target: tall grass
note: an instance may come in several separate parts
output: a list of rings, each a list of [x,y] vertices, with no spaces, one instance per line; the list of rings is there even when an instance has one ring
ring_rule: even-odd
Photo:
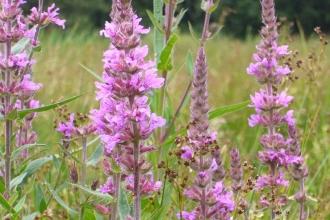
[[[296,75],[299,79],[292,81],[288,80],[280,86],[287,89],[296,98],[291,106],[295,111],[303,145],[303,153],[310,171],[310,175],[306,183],[309,195],[313,198],[308,201],[312,219],[323,219],[330,218],[329,210],[330,198],[328,193],[330,178],[330,174],[327,169],[330,165],[329,153],[330,111],[330,76],[329,49],[325,51],[318,64],[317,59],[322,47],[316,36],[302,42],[298,36],[288,43],[291,51],[298,50],[297,60],[303,60],[303,68],[296,68],[293,61],[293,79]],[[98,105],[95,99],[95,92],[94,82],[97,80],[79,65],[80,63],[97,73],[102,75],[102,52],[108,48],[109,42],[104,38],[100,37],[98,31],[87,33],[78,33],[70,32],[63,36],[55,30],[40,36],[43,43],[42,52],[37,53],[35,57],[38,61],[34,68],[34,78],[36,82],[41,82],[44,86],[35,96],[41,103],[48,104],[50,97],[54,100],[70,97],[85,92],[84,96],[68,105],[69,111],[73,112],[77,111],[87,113]],[[255,46],[261,40],[257,38],[250,38],[244,42],[223,36],[214,39],[206,45],[206,49],[209,66],[209,102],[212,109],[247,101],[252,93],[259,89],[259,85],[251,77],[246,74],[246,69],[251,61],[252,54],[256,52]],[[254,109],[247,109],[236,113],[213,120],[211,126],[220,133],[219,138],[225,159],[228,163],[229,150],[234,147],[239,148],[243,159],[252,164],[260,147],[258,143],[260,129],[248,127],[247,119]],[[39,142],[55,146],[60,137],[52,136],[56,132],[48,133],[53,125],[54,112],[41,113],[35,121],[35,129],[39,135]],[[177,106],[188,82],[189,78],[183,66],[169,86],[168,92],[173,106]],[[174,55],[175,67],[179,66],[186,59],[187,51],[192,49],[192,54],[196,54],[198,45],[189,35],[181,34],[181,38],[176,47]],[[189,122],[189,105],[185,105],[175,126],[176,129],[186,126]],[[152,41],[152,35],[142,40],[147,44]],[[94,176],[102,175],[100,170],[95,172]],[[309,53],[315,53],[312,58],[308,59]],[[151,51],[153,45],[149,45]]]

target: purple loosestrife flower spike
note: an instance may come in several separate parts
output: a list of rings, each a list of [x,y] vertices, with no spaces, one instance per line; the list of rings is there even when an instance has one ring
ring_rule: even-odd
[[[35,108],[39,107],[39,101],[33,99],[34,93],[43,86],[32,81],[32,66],[36,61],[32,59],[33,52],[28,53],[35,45],[39,31],[35,24],[23,16],[23,12],[20,5],[26,3],[26,1],[20,0],[1,0],[0,23],[0,43],[5,44],[0,53],[0,70],[3,74],[3,79],[0,83],[0,96],[3,97],[0,101],[1,108],[0,113],[6,117],[15,109],[19,110]],[[13,132],[16,132],[16,146],[20,147],[27,144],[34,144],[37,139],[37,135],[32,129],[32,120],[38,115],[35,113],[31,113],[24,118],[20,124],[15,121],[11,121],[6,118],[5,125],[5,181],[6,189],[10,192],[11,171],[10,150],[14,149],[11,145],[10,139]],[[27,44],[28,50],[23,50],[15,55],[13,49],[14,44],[25,37],[31,38],[31,43]],[[55,10],[55,14],[53,13],[52,22],[55,23],[59,21],[57,17],[58,14]],[[23,159],[28,157],[28,152],[26,148],[22,155]],[[39,12],[35,15],[39,17]]]
[[[227,219],[229,213],[233,211],[235,204],[232,198],[232,192],[228,192],[222,184],[222,180],[225,174],[223,167],[220,150],[218,145],[216,145],[216,136],[217,132],[213,132],[209,131],[209,125],[208,116],[209,106],[207,102],[208,95],[207,86],[207,67],[205,51],[203,46],[209,34],[208,30],[210,14],[208,11],[206,14],[201,44],[197,56],[193,76],[193,89],[191,93],[190,118],[191,122],[188,134],[190,146],[185,146],[182,157],[190,162],[190,168],[196,172],[193,182],[193,185],[184,190],[184,194],[190,199],[198,203],[195,209],[190,212],[184,211],[180,214],[176,214],[179,219],[181,216],[185,219],[209,219],[214,218]],[[205,8],[213,7],[213,1],[210,0],[205,3]]]
[[[234,181],[234,182],[231,187],[233,191],[233,192],[237,193],[238,191],[241,187],[241,182],[243,175],[243,170],[241,164],[241,160],[238,149],[235,148],[231,150],[230,154],[231,162],[230,160],[231,169],[230,176]]]
[[[112,175],[108,180],[107,184],[102,188],[104,193],[111,183],[111,192],[115,198],[118,198],[118,193],[120,181],[126,179],[126,189],[133,192],[134,200],[134,219],[140,219],[140,200],[141,196],[150,195],[159,189],[161,185],[158,181],[154,181],[152,176],[149,172],[152,166],[142,154],[153,151],[155,146],[145,146],[145,142],[152,134],[155,129],[164,125],[166,121],[162,118],[151,112],[146,94],[152,94],[152,89],[163,87],[164,79],[157,77],[155,65],[154,61],[145,61],[145,58],[148,54],[148,46],[141,46],[141,34],[146,34],[150,31],[139,24],[141,20],[137,15],[133,13],[130,0],[117,0],[113,2],[111,14],[112,22],[106,22],[104,30],[99,33],[109,39],[111,43],[110,49],[104,52],[104,64],[103,83],[94,83],[98,89],[96,99],[100,101],[100,110],[91,110],[91,116],[97,129],[96,131],[105,145],[104,152],[106,159],[113,160],[123,172],[118,174],[113,172],[109,167],[109,163],[104,162],[105,168],[107,175]],[[111,219],[116,219],[116,211],[117,205],[113,203],[111,209]]]
[[[284,174],[281,169],[289,172],[289,166],[292,166],[294,179],[299,172],[294,172],[296,166],[303,163],[296,133],[294,129],[295,119],[292,118],[294,112],[290,110],[285,114],[281,113],[281,110],[289,105],[292,101],[294,97],[286,95],[286,91],[275,93],[272,88],[281,83],[284,76],[290,73],[289,66],[280,66],[280,58],[290,53],[287,50],[288,46],[278,46],[276,41],[278,37],[274,4],[274,0],[261,0],[262,10],[262,20],[264,24],[261,31],[262,39],[260,44],[257,48],[259,52],[252,56],[256,63],[251,63],[247,69],[247,73],[256,77],[257,82],[266,86],[265,90],[263,89],[250,96],[253,104],[248,106],[254,107],[257,113],[252,115],[248,120],[251,127],[258,125],[268,128],[268,134],[264,134],[260,139],[260,143],[265,150],[257,153],[261,164],[270,166],[270,174],[262,176],[257,180],[254,190],[257,190],[264,187],[270,188],[272,192],[272,199],[270,200],[263,196],[260,199],[261,204],[272,208],[272,219],[275,218],[274,208],[283,205],[287,201],[276,197],[276,187],[279,185],[287,186],[290,182],[284,179]],[[286,124],[289,128],[289,137],[286,141],[284,137],[276,127],[280,127]]]
[[[200,47],[197,56],[196,60],[194,73],[193,77],[193,89],[191,93],[191,97],[192,101],[190,107],[190,118],[194,125],[193,125],[189,131],[190,138],[192,138],[202,133],[207,133],[209,126],[208,115],[209,107],[207,101],[208,96],[207,85],[207,68],[205,52],[204,47]]]

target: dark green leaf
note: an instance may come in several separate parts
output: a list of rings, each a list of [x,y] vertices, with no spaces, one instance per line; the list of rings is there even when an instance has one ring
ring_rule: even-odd
[[[39,207],[39,212],[42,213],[47,210],[47,205],[44,199],[43,198],[40,202]]]
[[[8,120],[12,121],[17,119],[17,108],[15,108],[7,115],[8,116],[4,118],[7,120]]]
[[[74,216],[78,214],[78,212],[74,210],[71,209],[60,197],[54,190],[51,185],[47,182],[46,183],[46,184],[50,192],[58,203],[69,212],[69,214]]]
[[[158,22],[156,18],[151,11],[147,10],[146,11],[150,19],[154,26],[159,32],[160,33],[163,35],[165,35],[165,31],[163,30],[162,25]]]
[[[0,178],[0,194],[3,194],[6,190],[4,179],[1,177]],[[3,171],[2,173],[4,173]]]
[[[89,73],[101,82],[104,82],[102,77],[100,76],[96,73],[83,65],[84,64],[79,63],[80,66],[82,67]]]
[[[0,205],[2,206],[8,211],[12,213],[15,213],[15,210],[13,208],[3,196],[4,195],[0,194]]]
[[[20,120],[24,118],[26,116],[31,113],[47,111],[48,110],[53,109],[70,102],[80,97],[85,94],[81,94],[76,96],[75,96],[66,100],[56,103],[52,104],[37,108],[29,109],[19,110],[17,111],[18,115],[18,120]]]
[[[194,69],[194,65],[193,56],[190,50],[189,50],[187,55],[186,62],[186,68],[188,76],[191,77],[193,73]]]
[[[43,212],[46,205],[46,209],[47,209],[47,205],[42,203],[45,203],[46,199],[46,197],[43,190],[39,184],[38,183],[37,188],[36,201],[37,205],[37,209],[38,209],[40,213],[44,213]],[[41,211],[42,209],[43,211]]]
[[[12,54],[17,54],[22,53],[25,48],[28,44],[30,40],[30,39],[26,37],[24,37],[13,46],[11,52],[12,50]]]
[[[214,110],[209,113],[209,120],[211,120],[217,117],[232,113],[243,109],[246,108],[249,103],[251,103],[251,101],[244,101],[246,102],[239,103],[234,105],[222,107]]]
[[[189,21],[188,23],[190,32],[194,40],[196,40],[200,45],[201,43],[201,41],[194,30],[191,24],[190,23]]]
[[[171,59],[173,49],[175,44],[179,39],[179,37],[175,34],[173,34],[162,51],[160,55],[160,59],[158,64],[157,67],[160,70],[167,70],[169,71],[173,69],[172,58]]]
[[[96,166],[96,165],[99,161],[103,154],[103,144],[99,144],[96,148],[92,155],[87,160],[87,165],[89,165]]]

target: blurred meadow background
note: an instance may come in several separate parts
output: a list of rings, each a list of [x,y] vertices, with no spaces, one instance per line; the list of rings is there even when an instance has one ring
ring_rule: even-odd
[[[287,80],[281,85],[282,89],[287,89],[289,94],[295,97],[294,101],[290,106],[295,112],[300,133],[303,153],[310,170],[310,174],[306,184],[310,198],[308,202],[311,219],[325,219],[330,218],[329,210],[330,202],[329,192],[330,188],[329,160],[330,104],[330,64],[329,59],[330,53],[320,41],[316,33],[306,40],[301,34],[288,37],[284,32],[284,36],[279,40],[280,44],[288,44],[292,52],[289,59],[283,61],[291,65],[293,72]],[[57,30],[52,30],[41,34],[42,52],[34,54],[37,62],[34,68],[34,80],[43,84],[43,88],[35,95],[43,105],[61,99],[66,99],[76,95],[84,93],[82,97],[68,104],[68,112],[80,112],[88,114],[90,110],[97,107],[98,103],[95,99],[95,77],[88,73],[80,64],[101,75],[103,67],[102,60],[102,53],[109,47],[109,42],[104,37],[100,37],[98,31],[84,32],[77,32],[71,31],[64,34]],[[255,45],[259,44],[260,38],[251,36],[242,41],[221,34],[206,44],[206,49],[209,68],[209,102],[212,109],[231,105],[250,100],[248,96],[261,88],[246,72],[246,68],[252,60],[252,54],[256,52]],[[228,169],[229,151],[234,147],[239,148],[243,160],[251,164],[256,162],[255,158],[260,147],[258,141],[261,134],[261,128],[249,128],[247,119],[254,111],[251,107],[246,109],[212,120],[211,127],[219,132],[218,140],[223,151],[224,160]],[[169,97],[175,109],[178,105],[189,79],[184,64],[180,70],[175,69],[186,61],[187,51],[191,50],[194,57],[197,51],[198,45],[188,33],[179,33],[180,39],[175,48],[174,57],[175,67],[172,73],[179,71],[168,86]],[[56,117],[56,113],[49,111],[39,115],[34,122],[34,127],[39,136],[39,143],[48,143],[53,154],[57,152],[56,142],[60,142],[60,135],[52,131],[53,121]],[[185,104],[175,125],[176,131],[189,124],[189,104]],[[153,56],[152,33],[142,40],[144,44],[149,44],[150,58]],[[102,170],[100,164],[93,173],[87,177],[92,180],[102,175]],[[295,64],[301,60],[300,68]],[[49,172],[47,166],[43,172]],[[258,163],[252,165],[259,167]]]

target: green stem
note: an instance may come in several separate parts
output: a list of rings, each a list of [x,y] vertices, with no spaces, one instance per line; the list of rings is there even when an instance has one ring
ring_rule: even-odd
[[[8,193],[7,201],[10,197],[10,191],[11,171],[11,162],[10,158],[11,154],[11,146],[10,139],[12,135],[11,127],[13,122],[7,119],[6,118],[5,125],[5,186]],[[6,116],[10,113],[9,110],[11,103],[11,97],[9,92],[7,92],[5,96],[5,101],[4,105],[5,115]],[[9,60],[11,53],[11,49],[12,47],[10,39],[6,44],[5,51],[7,61],[8,60]],[[7,69],[5,72],[5,84],[8,89],[9,87],[11,82],[10,78],[11,76],[10,71]],[[8,19],[5,25],[6,31],[7,33],[11,33],[12,25],[12,20]],[[9,0],[7,2],[8,5],[11,5],[13,1]]]

